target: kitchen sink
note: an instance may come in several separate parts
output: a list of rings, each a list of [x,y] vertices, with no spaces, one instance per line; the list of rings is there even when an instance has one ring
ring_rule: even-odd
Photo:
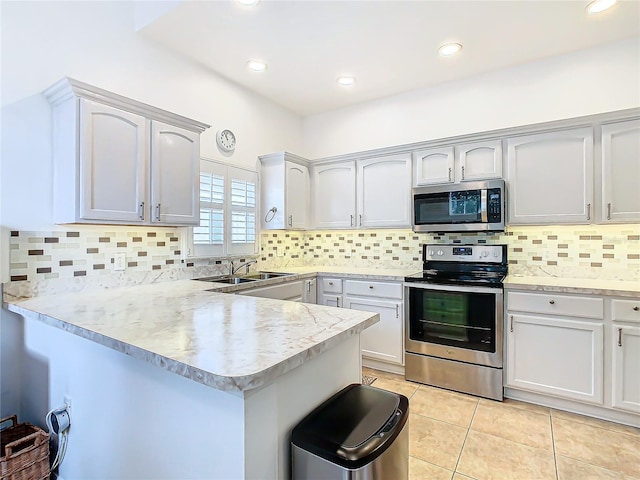
[[[257,280],[261,280],[286,276],[293,275],[289,273],[269,272],[257,272],[257,273],[246,275],[242,278],[245,278]]]
[[[230,284],[234,285],[261,280],[263,280],[285,276],[292,275],[291,273],[265,272],[260,271],[253,274],[238,276],[240,275],[224,275],[207,277],[197,278],[195,280],[201,281]]]
[[[216,276],[210,277],[197,278],[194,280],[202,281],[220,283],[235,284],[239,284],[258,280],[258,278],[251,278],[235,276]]]

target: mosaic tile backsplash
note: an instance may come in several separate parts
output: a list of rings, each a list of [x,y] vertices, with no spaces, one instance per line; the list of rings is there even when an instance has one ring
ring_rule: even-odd
[[[421,248],[424,243],[470,243],[507,244],[510,273],[524,275],[640,281],[640,223],[631,225],[510,227],[502,234],[482,234],[468,233],[435,235],[414,233],[410,230],[267,231],[262,233],[258,269],[265,270],[298,266],[337,266],[421,269]],[[229,263],[219,259],[214,261],[198,260],[183,262],[181,258],[181,230],[173,228],[129,227],[83,227],[76,230],[49,232],[11,231],[10,248],[10,281],[30,281],[98,276],[113,273],[114,253],[126,252],[127,275],[149,272],[177,275],[176,269],[196,269],[195,275],[226,273]],[[199,273],[204,264],[211,267],[205,273]]]
[[[281,268],[305,265],[378,267],[383,268],[415,268],[417,272],[422,268],[421,251],[423,243],[472,243],[507,244],[510,273],[523,275],[636,281],[640,281],[640,224],[587,226],[533,226],[509,227],[506,232],[498,234],[476,233],[434,234],[416,234],[410,230],[322,231],[277,231],[263,232],[261,236],[260,269]]]

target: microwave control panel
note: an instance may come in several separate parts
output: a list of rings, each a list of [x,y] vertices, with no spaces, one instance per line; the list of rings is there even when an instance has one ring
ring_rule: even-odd
[[[439,261],[470,262],[503,263],[503,256],[506,252],[505,245],[425,245],[423,252],[423,261]]]
[[[501,189],[497,188],[487,189],[487,217],[489,223],[496,223],[502,221],[502,206]]]

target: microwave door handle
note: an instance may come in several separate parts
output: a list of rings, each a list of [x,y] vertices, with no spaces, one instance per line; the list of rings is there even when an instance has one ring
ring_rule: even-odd
[[[481,191],[480,189],[481,195],[481,220],[484,224],[488,222],[487,207],[487,197],[488,197],[486,189],[482,189]]]

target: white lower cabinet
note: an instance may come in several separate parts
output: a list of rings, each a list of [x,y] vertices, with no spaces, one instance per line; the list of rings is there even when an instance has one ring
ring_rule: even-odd
[[[380,318],[379,322],[364,330],[361,336],[361,348],[363,356],[388,363],[399,365],[404,365],[404,348],[403,344],[404,332],[403,297],[402,284],[394,282],[383,282],[356,280],[346,280],[344,289],[345,293],[344,302],[345,308],[374,312],[379,314]]]
[[[640,423],[640,364],[640,299],[614,297],[602,295],[568,295],[549,292],[537,293],[526,291],[508,290],[506,296],[506,387],[515,392],[525,392],[528,401],[537,401],[531,395],[541,395],[537,399],[548,405],[620,421]],[[578,402],[568,404],[566,400]]]
[[[343,298],[342,291],[343,293],[342,279],[338,278],[322,278],[318,280],[318,296],[317,303],[321,305],[336,307],[343,307]]]
[[[612,328],[613,347],[612,378],[612,407],[640,414],[640,327],[627,326],[613,323]]]
[[[591,403],[603,404],[603,322],[560,318],[552,318],[523,314],[509,313],[507,334],[508,370],[507,381],[509,386],[518,387],[528,390]]]
[[[380,321],[362,332],[361,337],[361,350],[363,356],[390,363],[402,365],[404,352],[403,347],[402,308],[399,301],[376,300],[346,296],[344,304],[346,308],[378,313],[380,317]]]

